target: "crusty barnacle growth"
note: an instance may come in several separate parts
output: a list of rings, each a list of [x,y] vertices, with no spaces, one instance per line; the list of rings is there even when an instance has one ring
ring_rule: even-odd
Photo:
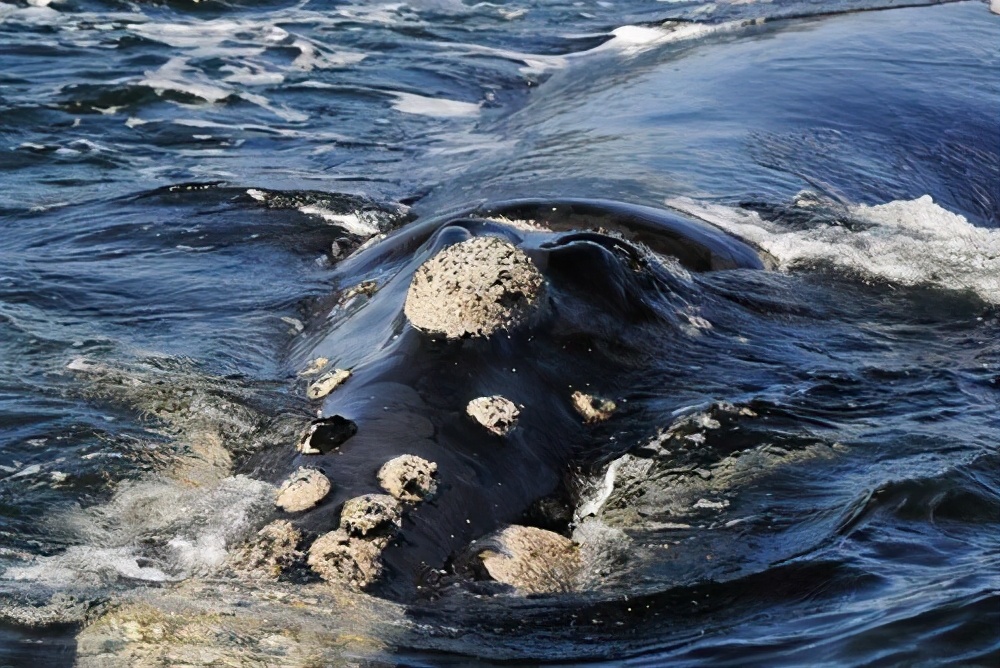
[[[277,494],[275,503],[278,507],[287,512],[298,512],[306,510],[318,504],[330,491],[332,486],[328,478],[320,471],[314,468],[300,467],[280,487]]]
[[[303,554],[297,550],[302,538],[301,533],[287,520],[277,520],[265,526],[242,546],[234,551],[230,559],[230,564],[235,571],[244,575],[253,577],[276,578],[296,562]]]
[[[342,528],[320,536],[309,549],[307,563],[312,570],[328,582],[350,585],[362,589],[372,584],[381,576],[383,569],[381,554],[387,542],[386,538],[370,540],[353,536]]]
[[[479,554],[479,558],[490,577],[499,582],[510,585],[523,594],[553,593],[564,592],[572,590],[580,572],[581,564],[579,548],[573,541],[553,532],[533,527],[511,525],[484,541],[489,547]]]
[[[401,527],[402,511],[400,503],[392,496],[384,494],[367,494],[345,501],[341,513],[340,528],[354,536],[363,537],[391,535]]]
[[[316,400],[324,398],[328,395],[351,376],[351,371],[344,369],[336,369],[332,371],[324,374],[311,383],[307,389],[307,395],[309,399]]]
[[[379,470],[378,477],[381,487],[395,498],[409,502],[418,502],[434,494],[437,488],[435,477],[437,470],[437,464],[413,455],[402,455],[386,462]]]
[[[615,402],[610,400],[587,394],[580,391],[575,391],[572,396],[572,403],[577,412],[584,418],[587,423],[592,423],[604,421],[610,418],[613,413],[617,410],[617,406]]]
[[[469,402],[466,409],[467,414],[488,430],[496,435],[503,436],[510,432],[516,424],[520,412],[514,403],[502,396],[496,395],[488,397],[480,397]]]
[[[418,329],[452,338],[489,336],[499,329],[511,329],[526,321],[538,304],[543,286],[543,277],[526,254],[508,241],[495,237],[484,236],[472,238],[444,249],[420,266],[415,273],[408,290],[404,310],[411,323]]]

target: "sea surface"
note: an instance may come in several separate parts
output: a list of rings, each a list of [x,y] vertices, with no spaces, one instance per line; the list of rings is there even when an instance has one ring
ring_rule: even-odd
[[[1,0],[0,5],[0,665],[381,665],[996,666],[1000,661],[1000,19],[985,2],[584,0],[228,1]],[[440,442],[473,389],[518,395],[529,427],[533,407],[550,411],[510,449],[510,469],[484,471],[471,486],[524,479],[525,494],[573,496],[574,521],[560,530],[591,547],[595,576],[578,592],[540,597],[432,583],[433,596],[281,605],[316,582],[249,585],[225,570],[230,554],[275,514],[268,498],[294,454],[295,436],[315,414],[298,373],[319,351],[341,364],[372,365],[411,388]],[[364,281],[390,286],[431,252],[416,230],[523,197],[535,203],[614,200],[703,221],[757,250],[768,268],[708,270],[679,261],[650,241],[568,220],[597,236],[524,241],[550,258],[555,318],[527,339],[454,353],[421,344],[402,316],[396,287],[344,306],[348,289]],[[571,422],[570,387],[614,397],[620,413],[594,429]],[[518,457],[561,440],[580,444],[547,479]],[[195,609],[227,633],[172,628]],[[402,455],[416,436],[396,429],[377,446]],[[628,262],[642,255],[651,267],[637,279]],[[510,506],[503,521],[523,521],[530,508]],[[430,565],[450,584],[450,561]],[[441,514],[462,505],[441,495]],[[622,242],[603,251],[594,238]]]

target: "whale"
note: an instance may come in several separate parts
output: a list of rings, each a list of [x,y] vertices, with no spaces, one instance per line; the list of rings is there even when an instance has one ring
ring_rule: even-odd
[[[624,402],[608,421],[585,420],[574,403],[574,393],[614,398],[626,396],[632,378],[662,351],[664,336],[680,335],[682,309],[692,302],[698,289],[691,276],[707,272],[766,271],[767,259],[755,248],[709,224],[671,210],[604,200],[574,199],[522,199],[476,205],[420,219],[342,259],[333,274],[331,297],[316,304],[309,324],[292,345],[287,360],[290,375],[321,359],[351,376],[327,396],[308,405],[315,416],[313,431],[326,429],[320,446],[303,453],[291,444],[254,454],[242,467],[249,473],[277,484],[301,467],[319,469],[331,482],[330,492],[312,509],[286,515],[297,528],[313,538],[337,528],[345,500],[381,492],[377,473],[384,463],[405,453],[436,464],[437,488],[431,497],[404,509],[401,526],[382,551],[383,573],[369,591],[392,600],[407,601],[438,594],[463,566],[471,546],[510,524],[529,524],[564,532],[570,514],[567,481],[573,470],[621,455],[628,446],[629,405]],[[544,304],[529,322],[480,337],[449,338],[416,328],[404,312],[407,291],[418,268],[444,249],[477,237],[497,237],[523,251],[545,279]],[[485,429],[465,412],[470,400],[501,395],[519,408],[516,426],[503,435]]]

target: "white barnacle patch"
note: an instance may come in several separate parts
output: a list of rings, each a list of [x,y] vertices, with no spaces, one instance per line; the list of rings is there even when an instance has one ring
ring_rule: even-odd
[[[437,489],[437,482],[435,478],[437,470],[437,464],[413,455],[402,455],[386,462],[380,469],[378,473],[379,482],[382,488],[394,497],[403,501],[418,502],[434,494]]]
[[[332,486],[328,478],[319,470],[300,466],[279,488],[275,502],[278,507],[287,512],[298,512],[306,510],[318,504],[330,491]]]
[[[617,406],[614,401],[598,397],[578,391],[575,391],[571,397],[573,406],[578,413],[582,416],[587,424],[604,421],[610,418],[613,413],[617,410]]]
[[[489,548],[478,554],[484,568],[494,580],[513,586],[518,593],[527,594],[557,593],[571,591],[579,574],[581,565],[579,548],[573,541],[551,531],[525,526],[511,525],[492,536],[488,542],[496,545],[496,549]]]
[[[466,408],[466,413],[489,431],[499,436],[506,436],[516,425],[520,412],[514,403],[502,396],[497,395],[488,397],[480,397],[469,402]]]
[[[317,400],[327,396],[351,376],[351,371],[344,369],[336,369],[324,374],[310,384],[307,390],[308,399]]]
[[[544,279],[529,257],[510,242],[496,237],[475,237],[442,250],[419,267],[413,277],[407,293],[404,312],[415,328],[431,333],[443,334],[450,339],[468,337],[486,337],[501,329],[511,329],[526,322],[540,301]]]

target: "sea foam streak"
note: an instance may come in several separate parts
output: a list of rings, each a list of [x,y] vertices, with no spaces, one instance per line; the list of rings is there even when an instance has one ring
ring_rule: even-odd
[[[956,290],[970,290],[986,301],[1000,304],[1000,230],[975,227],[964,217],[941,208],[928,194],[915,200],[894,201],[876,206],[859,205],[847,208],[840,217],[861,225],[846,225],[835,222],[805,229],[788,229],[777,223],[765,220],[753,212],[699,202],[686,198],[668,199],[665,204],[701,218],[753,243],[772,255],[783,269],[792,269],[819,262],[827,262],[873,277],[911,286],[925,284]]]

